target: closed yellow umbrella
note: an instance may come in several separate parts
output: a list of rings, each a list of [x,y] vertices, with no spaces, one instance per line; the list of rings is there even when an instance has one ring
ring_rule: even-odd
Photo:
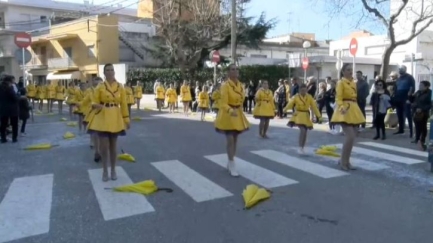
[[[75,135],[74,134],[70,132],[66,132],[63,136],[64,139],[70,139],[75,138]]]
[[[129,162],[134,162],[136,161],[134,157],[130,154],[124,152],[123,149],[121,150],[122,154],[121,154],[116,157],[120,160],[126,161]]]
[[[56,147],[59,145],[53,145],[49,143],[40,143],[42,144],[37,144],[28,146],[23,150],[45,150],[50,149],[54,147]]]
[[[263,188],[259,188],[257,185],[251,184],[244,189],[242,194],[244,201],[245,205],[245,209],[249,209],[257,204],[262,201],[270,198],[270,192]]]
[[[136,193],[144,195],[149,195],[155,192],[160,191],[166,191],[170,193],[174,191],[173,190],[169,188],[158,188],[154,181],[152,180],[147,180],[133,184],[121,186],[113,188],[107,188],[105,189],[110,189],[119,192]]]
[[[77,126],[77,122],[69,122],[65,124],[68,126],[74,127]]]
[[[334,157],[340,157],[340,154],[337,153],[337,147],[335,146],[322,146],[314,152],[318,155],[320,155]]]

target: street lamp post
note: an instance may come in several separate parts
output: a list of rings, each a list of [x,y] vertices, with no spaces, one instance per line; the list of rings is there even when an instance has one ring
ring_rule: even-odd
[[[307,56],[307,49],[311,47],[311,42],[309,41],[305,41],[303,42],[304,54],[304,58],[308,57]],[[307,69],[304,69],[304,83],[306,82],[307,76]]]

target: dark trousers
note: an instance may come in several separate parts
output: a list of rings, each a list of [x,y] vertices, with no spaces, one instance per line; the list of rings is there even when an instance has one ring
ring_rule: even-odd
[[[376,135],[378,138],[381,134],[383,138],[385,135],[385,118],[386,114],[378,113],[376,113],[373,119],[373,126],[375,127],[376,131]]]
[[[318,109],[321,116],[322,116],[322,111],[326,104],[324,103],[326,102],[319,102],[318,104],[317,102]],[[317,122],[319,120],[317,116],[316,119]]]
[[[428,130],[427,127],[428,117],[428,113],[426,113],[422,118],[418,120],[414,120],[415,128],[415,140],[418,141],[420,141],[423,145],[425,142]]]
[[[373,124],[372,128],[376,127],[375,126],[374,120],[376,115],[376,111],[374,108],[372,111],[372,116],[373,114],[372,119],[372,124]]]
[[[6,141],[6,131],[9,124],[9,121],[12,128],[12,138],[13,140],[17,140],[18,132],[18,116],[16,116],[8,117],[10,116],[0,117],[0,137],[1,141]]]
[[[248,112],[248,99],[249,98],[245,97],[243,103],[243,110],[244,112]]]
[[[334,125],[330,123],[332,122],[331,121],[334,111],[334,109],[330,106],[329,102],[325,107],[326,107],[326,112],[327,114],[329,127],[331,130],[334,129]]]
[[[254,96],[249,96],[248,99],[248,112],[251,113],[254,105],[255,105],[255,103]]]
[[[366,103],[364,102],[358,102],[358,105],[365,119],[366,117],[366,113],[365,109],[366,107]],[[363,128],[367,127],[366,126],[366,123],[364,123],[360,126]]]
[[[284,113],[283,115],[284,103],[286,102],[279,101],[277,105],[277,110],[278,108],[277,114],[279,118],[283,118]]]
[[[411,105],[406,103],[405,101],[401,102],[400,101],[395,103],[396,111],[397,114],[399,127],[398,132],[404,132],[405,122],[406,118],[408,121],[409,128],[411,136],[413,133],[413,123],[412,118]]]
[[[26,123],[27,123],[27,119],[23,119],[22,121],[21,128],[20,132],[23,133],[25,133]]]

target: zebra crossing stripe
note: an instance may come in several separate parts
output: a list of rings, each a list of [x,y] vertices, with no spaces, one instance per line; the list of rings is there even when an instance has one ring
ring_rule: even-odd
[[[196,202],[202,202],[226,197],[233,196],[233,194],[216,184],[184,164],[177,160],[171,160],[169,161],[164,161],[151,163],[152,165],[187,194]]]
[[[355,167],[370,171],[376,171],[386,169],[390,167],[385,165],[362,160],[364,159],[359,159],[351,157],[350,160],[351,164]],[[340,159],[338,158],[320,155],[316,155],[316,156],[337,162]],[[315,149],[310,147],[306,148],[304,150],[310,154],[315,154]]]
[[[122,218],[145,213],[153,212],[156,211],[143,195],[132,193],[127,193],[115,192],[111,190],[107,190],[106,188],[112,188],[134,183],[132,181],[122,167],[116,167],[116,170],[118,179],[115,181],[102,182],[102,169],[96,169],[88,170],[89,176],[102,214],[105,221]]]
[[[425,161],[410,158],[401,156],[399,155],[395,155],[388,153],[379,152],[374,150],[362,148],[360,147],[353,147],[352,151],[356,153],[361,154],[372,157],[390,161],[409,165],[413,164],[424,163]],[[333,145],[340,149],[342,148],[342,144],[336,144],[338,145]]]
[[[423,151],[419,151],[411,149],[410,149],[384,144],[372,142],[360,142],[359,144],[365,145],[367,146],[374,147],[387,150],[394,152],[404,153],[406,154],[413,155],[426,158],[428,157],[428,153]]]
[[[0,205],[0,242],[6,242],[37,235],[48,233],[50,228],[50,217],[52,200],[53,182],[53,174],[18,178],[13,181]]]
[[[290,185],[298,183],[297,181],[290,179],[266,169],[246,161],[239,158],[235,157],[235,160],[238,173],[243,177],[262,186],[266,188],[273,188],[277,187]],[[207,159],[221,166],[222,167],[226,168],[227,164],[227,154],[216,154],[218,155],[213,155],[203,156]]]
[[[325,179],[330,178],[348,175],[348,173],[338,170],[326,167],[319,164],[313,163],[308,161],[303,158],[302,159],[297,157],[290,156],[286,154],[272,150],[262,150],[258,151],[252,151],[251,153],[255,154],[267,159],[287,166],[309,173]]]

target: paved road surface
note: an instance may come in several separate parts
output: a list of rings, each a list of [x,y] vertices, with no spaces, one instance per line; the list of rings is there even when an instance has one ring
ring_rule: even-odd
[[[200,122],[197,115],[188,118],[181,115],[150,112],[137,112],[133,115],[142,117],[142,121],[134,121],[128,135],[119,139],[119,148],[136,156],[137,163],[118,162],[118,181],[102,183],[100,165],[93,162],[87,134],[63,141],[62,136],[67,131],[76,132],[76,128],[67,126],[58,115],[38,115],[35,122],[28,125],[28,134],[16,144],[0,145],[0,242],[35,243],[89,242],[172,243],[288,242],[317,243],[385,243],[424,243],[430,241],[433,222],[432,194],[427,191],[433,187],[433,176],[427,171],[426,154],[408,143],[408,138],[402,136],[374,143],[370,138],[371,131],[362,132],[355,147],[352,161],[360,170],[348,173],[338,170],[335,159],[314,155],[313,150],[322,145],[341,144],[343,138],[320,131],[311,132],[308,139],[309,155],[299,157],[296,153],[297,130],[284,127],[286,120],[275,120],[269,132],[270,140],[262,140],[257,135],[256,121],[251,120],[253,124],[250,130],[241,136],[237,157],[240,178],[231,178],[223,167],[226,162],[223,136],[215,133],[211,122]],[[173,193],[159,192],[149,196],[117,193],[103,188],[147,180],[153,179],[158,186],[173,188]],[[272,198],[249,210],[243,210],[242,191],[250,183],[273,189]],[[23,151],[26,145],[49,142],[60,146],[44,151]],[[396,140],[408,145],[395,145]]]

